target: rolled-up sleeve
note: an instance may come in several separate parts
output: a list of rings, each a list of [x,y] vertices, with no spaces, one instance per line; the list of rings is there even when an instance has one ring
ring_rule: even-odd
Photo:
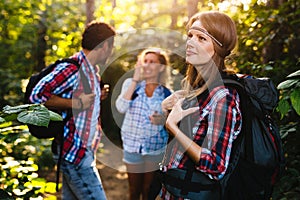
[[[61,64],[56,67],[53,72],[42,78],[33,89],[31,94],[30,97],[30,101],[33,103],[43,103],[47,101],[53,94],[61,96],[65,98],[71,98],[71,94],[70,92],[67,96],[59,95],[61,94],[65,91],[72,91],[74,84],[78,78],[77,67],[73,65],[63,64]]]
[[[213,102],[214,102],[211,106],[208,117],[208,124],[206,136],[206,139],[202,145],[201,160],[200,158],[198,169],[209,174],[214,178],[217,179],[221,178],[224,174],[228,166],[229,158],[231,152],[232,142],[240,132],[241,128],[241,114],[239,108],[239,97],[235,90],[232,94],[232,92],[223,93],[219,92],[220,96],[217,95],[213,97]]]
[[[130,105],[130,100],[128,100],[124,99],[120,94],[116,101],[116,107],[119,112],[123,114],[127,111]]]
[[[131,78],[125,80],[122,86],[121,92],[116,101],[116,108],[119,112],[123,114],[129,109],[131,100],[128,100],[123,98],[124,94],[125,93],[126,93],[131,82]]]

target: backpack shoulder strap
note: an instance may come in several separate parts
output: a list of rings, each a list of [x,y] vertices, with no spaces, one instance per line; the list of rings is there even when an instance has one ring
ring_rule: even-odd
[[[92,92],[87,78],[84,73],[81,69],[81,66],[77,60],[70,58],[63,58],[65,59],[61,59],[56,61],[56,65],[62,63],[69,63],[75,65],[79,71],[82,83],[83,83],[84,89],[85,94],[90,94]]]
[[[131,100],[134,100],[138,95],[137,91],[138,91],[140,87],[139,83],[138,83],[132,95]]]
[[[64,63],[69,63],[74,65],[79,69],[80,69],[80,65],[78,61],[74,59],[70,58],[63,58],[65,59],[60,59],[56,61],[57,64]]]
[[[164,95],[165,98],[171,95],[171,91],[166,87],[163,85],[162,84]]]
[[[164,95],[165,98],[171,95],[171,91],[166,87],[162,85],[161,86],[163,87],[163,91]],[[140,85],[137,85],[137,86],[132,95],[132,98],[131,99],[133,100],[138,96],[137,92],[140,87]]]
[[[236,75],[231,75],[223,77],[224,84],[229,87],[236,89],[239,95],[240,99],[240,107],[242,114],[242,128],[240,133],[237,138],[234,142],[231,156],[234,156],[233,160],[229,161],[232,163],[230,167],[234,169],[240,154],[240,150],[244,152],[245,157],[249,158],[250,160],[254,158],[253,151],[253,146],[252,129],[251,122],[253,118],[253,112],[254,112],[253,108],[252,103],[246,89],[245,88],[245,79],[249,79],[248,78],[242,77],[240,78]]]
[[[225,86],[230,86],[236,89],[238,89],[236,90],[240,93],[246,92],[244,90],[243,79],[239,78],[238,76],[233,74],[234,75],[222,75],[222,79],[224,83]]]

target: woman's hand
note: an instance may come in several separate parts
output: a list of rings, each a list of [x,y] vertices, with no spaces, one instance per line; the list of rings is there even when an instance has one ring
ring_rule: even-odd
[[[142,65],[142,62],[140,57],[139,56],[137,62],[135,66],[135,70],[133,76],[133,78],[132,79],[137,82],[142,80],[142,72],[143,74],[142,69],[143,69]]]
[[[184,100],[184,98],[180,98],[174,106],[169,115],[166,121],[166,127],[170,132],[171,135],[176,136],[176,133],[177,135],[179,129],[178,127],[178,123],[186,116],[195,112],[199,110],[199,108],[198,106],[186,109],[182,109],[182,104]]]
[[[173,106],[176,104],[178,100],[182,98],[186,95],[186,91],[184,90],[179,90],[175,92],[165,99],[162,103],[162,108],[163,112],[168,112],[166,111],[172,110]]]

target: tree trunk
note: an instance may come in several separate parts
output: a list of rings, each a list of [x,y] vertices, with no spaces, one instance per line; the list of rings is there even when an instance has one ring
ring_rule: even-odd
[[[173,6],[172,4],[173,11],[171,13],[171,23],[170,28],[172,29],[176,29],[177,25],[177,14],[176,9],[178,5],[177,4],[177,0],[173,0]]]
[[[113,12],[117,5],[116,2],[116,0],[112,0],[112,12]],[[111,18],[110,25],[114,27],[115,25],[115,21],[112,19]]]
[[[282,29],[281,29],[272,40],[269,44],[269,45],[264,47],[262,51],[263,63],[266,64],[270,62],[278,59],[282,53],[284,46],[283,48],[283,43],[279,43],[278,41],[280,41],[280,37],[283,35],[285,35],[286,30]],[[267,2],[267,7],[269,7],[271,9],[278,9],[280,5],[284,3],[284,0],[271,0]]]
[[[45,54],[47,47],[46,41],[45,39],[47,31],[47,26],[45,25],[47,13],[46,12],[48,11],[46,11],[41,14],[41,18],[38,25],[38,29],[37,33],[38,35],[37,48],[36,55],[37,65],[35,65],[34,71],[41,71],[44,67],[45,69],[45,58],[46,54]]]
[[[189,19],[195,14],[198,12],[198,4],[199,0],[187,0],[187,4],[188,18]]]
[[[87,24],[94,20],[95,4],[95,0],[86,0],[86,24]]]

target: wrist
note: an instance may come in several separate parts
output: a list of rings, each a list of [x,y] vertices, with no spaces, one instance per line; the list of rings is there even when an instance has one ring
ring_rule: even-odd
[[[78,100],[78,109],[81,110],[83,109],[83,102],[81,98],[80,97],[76,100]]]
[[[171,135],[175,137],[177,134],[179,130],[179,129],[177,125],[169,121],[167,117],[166,123],[165,121],[165,126],[167,130],[168,130]]]
[[[139,81],[140,80],[132,79],[132,82],[138,83]]]

